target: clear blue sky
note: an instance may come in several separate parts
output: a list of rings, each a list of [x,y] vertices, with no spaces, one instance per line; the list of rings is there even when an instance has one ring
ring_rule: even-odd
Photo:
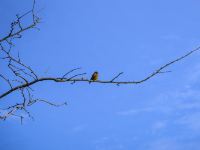
[[[124,85],[120,86],[97,84],[79,83],[72,85],[66,83],[58,84],[49,82],[38,84],[34,86],[36,97],[49,99],[55,102],[68,101],[68,106],[60,108],[55,108],[42,104],[35,104],[30,110],[36,121],[27,118],[22,126],[18,119],[12,118],[0,123],[0,150],[7,150],[57,150],[151,150],[199,150],[200,144],[200,66],[199,58],[200,53],[196,53],[186,59],[170,67],[171,73],[159,75],[145,83],[140,85]],[[23,61],[32,66],[41,76],[52,76],[61,75],[73,68],[82,67],[82,71],[88,73],[85,77],[89,78],[93,71],[98,70],[100,74],[100,79],[105,80],[110,79],[116,74],[123,71],[124,75],[119,80],[134,80],[141,79],[163,64],[200,45],[200,9],[199,11],[200,1],[196,0],[170,0],[166,1],[156,0],[75,0],[60,0],[56,1],[44,0],[37,0],[37,8],[43,8],[39,15],[43,20],[39,26],[42,31],[29,31],[25,33],[23,39],[16,41],[16,49],[20,51]],[[14,1],[10,0],[1,0],[0,11],[0,32],[2,36],[9,30],[9,24],[18,12],[23,12],[31,8],[31,1],[23,0]],[[10,101],[17,97],[11,96]]]

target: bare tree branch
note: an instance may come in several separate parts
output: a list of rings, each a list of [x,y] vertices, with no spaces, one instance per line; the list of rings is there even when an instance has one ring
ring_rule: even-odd
[[[145,78],[141,80],[135,81],[113,81],[117,78],[122,74],[122,72],[118,74],[118,75],[111,80],[104,80],[90,81],[92,80],[81,78],[79,78],[73,79],[77,76],[86,74],[87,73],[78,74],[73,76],[69,78],[65,78],[47,77],[40,78],[32,81],[15,87],[7,91],[0,95],[0,99],[17,90],[22,88],[29,87],[39,82],[47,81],[62,82],[92,82],[108,84],[118,84],[116,85],[125,84],[140,84],[150,79],[156,75],[160,73],[164,73],[161,71],[163,70],[169,66],[185,58],[195,52],[199,50],[200,50],[200,47],[197,47],[197,48],[176,59],[162,66],[149,75]]]
[[[86,72],[77,72],[82,68],[75,68],[69,71],[63,75],[58,77],[41,77],[29,66],[24,63],[20,57],[19,52],[17,53],[12,51],[14,44],[13,40],[21,38],[23,33],[28,30],[37,28],[38,23],[40,22],[40,18],[36,16],[35,9],[35,0],[33,0],[33,4],[31,10],[28,11],[21,15],[16,15],[16,20],[13,21],[10,26],[10,30],[8,34],[4,37],[0,39],[0,53],[3,57],[0,60],[6,62],[6,67],[10,75],[5,75],[5,73],[0,73],[0,80],[4,81],[8,87],[4,92],[0,93],[0,103],[6,96],[19,91],[20,97],[16,104],[11,105],[6,108],[0,110],[0,120],[5,120],[9,117],[12,116],[20,118],[22,124],[23,119],[27,116],[33,119],[33,117],[28,110],[29,107],[36,103],[40,103],[41,102],[55,107],[59,107],[67,104],[66,102],[59,104],[53,103],[48,100],[34,98],[33,90],[33,86],[40,82],[44,82],[51,81],[58,83],[70,83],[72,84],[82,82],[93,82],[101,84],[112,84],[116,85],[129,84],[140,84],[145,82],[149,80],[158,74],[170,72],[165,70],[165,69],[173,64],[178,62],[184,59],[194,53],[200,50],[200,47],[190,51],[183,55],[163,65],[148,75],[144,78],[140,80],[123,81],[118,81],[119,77],[124,73],[122,72],[119,73],[110,80],[98,80],[94,81],[84,77],[86,74]],[[22,23],[24,19],[29,16],[33,19],[30,24],[26,26]],[[20,115],[19,112],[24,112]]]
[[[9,79],[8,79],[1,74],[0,75],[1,79],[2,78],[7,82],[11,89],[12,89],[12,85]]]
[[[81,69],[80,67],[78,68],[76,68],[71,70],[64,74],[62,78],[64,79],[66,76],[75,71]]]
[[[28,11],[20,16],[18,15],[16,15],[17,19],[11,23],[11,26],[10,31],[7,36],[3,37],[5,38],[0,39],[0,43],[4,42],[2,41],[6,41],[8,42],[10,38],[21,38],[21,33],[22,33],[27,30],[32,29],[39,23],[40,19],[40,18],[36,16],[34,11],[35,7],[35,0],[33,2],[33,4],[32,9],[29,11]],[[28,15],[31,14],[32,16],[32,23],[29,25],[23,28],[22,26],[21,19],[22,19],[26,16]],[[17,31],[13,32],[17,26],[18,27],[19,27]]]
[[[121,72],[110,81],[112,82],[116,79],[121,75],[124,73],[122,72]]]
[[[32,93],[33,89],[29,86],[24,86],[17,88],[16,87],[21,84],[28,84],[33,80],[38,80],[38,76],[33,69],[29,66],[22,62],[18,51],[17,55],[13,52],[10,50],[15,46],[12,40],[21,38],[23,33],[28,30],[38,28],[36,27],[39,22],[40,22],[40,18],[36,15],[35,10],[35,0],[33,0],[33,4],[31,10],[28,11],[21,15],[17,14],[16,16],[16,20],[13,21],[10,26],[10,30],[8,34],[4,37],[0,39],[0,54],[4,56],[0,59],[7,62],[7,68],[11,75],[7,75],[0,73],[0,79],[5,81],[9,87],[9,90],[14,91],[19,91],[19,92],[21,96],[21,100],[19,99],[17,103],[6,108],[2,109],[0,109],[0,120],[6,120],[9,116],[19,117],[22,123],[25,114],[26,115],[33,119],[33,117],[27,109],[29,107],[38,102],[42,102],[52,106],[58,107],[61,106],[66,105],[66,102],[61,104],[55,104],[47,100],[39,99],[34,99]],[[30,24],[25,26],[22,22],[25,18],[26,17],[30,17],[31,15],[32,21]],[[13,79],[8,78],[9,76],[10,78],[12,74]],[[22,113],[18,114],[20,113],[18,112],[24,112]]]

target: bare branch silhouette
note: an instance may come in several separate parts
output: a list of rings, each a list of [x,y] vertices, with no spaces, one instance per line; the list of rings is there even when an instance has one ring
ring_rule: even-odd
[[[10,30],[8,34],[4,37],[0,39],[0,53],[3,57],[0,59],[5,62],[3,63],[7,62],[6,66],[7,69],[10,74],[6,74],[2,72],[0,74],[0,79],[4,81],[8,86],[8,91],[5,93],[11,93],[10,91],[14,92],[15,91],[19,92],[21,96],[21,100],[18,100],[18,102],[5,108],[0,108],[0,120],[6,120],[9,116],[19,117],[22,123],[24,117],[27,116],[33,119],[33,118],[27,108],[38,102],[42,102],[49,105],[57,107],[61,106],[66,105],[66,102],[59,104],[53,103],[47,100],[35,98],[34,97],[32,93],[33,89],[29,86],[21,86],[17,88],[20,84],[28,84],[33,80],[38,80],[38,76],[36,72],[29,66],[22,62],[22,59],[20,58],[19,51],[16,55],[16,52],[12,51],[12,48],[15,46],[13,41],[16,39],[22,38],[22,34],[26,31],[33,29],[38,29],[36,26],[40,23],[40,19],[35,12],[35,0],[33,2],[32,9],[28,11],[21,15],[17,14],[16,16],[16,20],[13,21],[10,26]],[[32,20],[29,25],[23,25],[23,21],[27,18],[26,17],[33,18],[30,20]],[[8,95],[8,94],[3,93],[1,98],[2,98]],[[19,112],[23,112],[24,113],[19,113]]]
[[[91,82],[107,84],[118,84],[116,85],[125,84],[140,84],[152,78],[158,74],[162,73],[166,73],[165,71],[161,71],[163,70],[169,66],[185,58],[190,55],[196,51],[200,50],[200,47],[199,47],[195,49],[191,51],[190,51],[184,55],[166,64],[165,64],[143,79],[136,81],[113,81],[116,79],[122,74],[122,72],[120,73],[111,80],[97,80],[95,81],[87,79],[82,77],[83,78],[75,78],[75,77],[83,75],[87,74],[86,73],[82,73],[74,75],[73,76],[68,78],[58,77],[44,77],[36,79],[30,82],[27,82],[23,84],[17,86],[7,91],[0,95],[0,99],[17,90],[22,88],[29,87],[36,83],[46,81],[63,82]],[[72,70],[76,70],[78,69],[74,69]],[[71,70],[70,72],[72,72]],[[167,72],[169,72],[168,70]]]
[[[15,104],[9,106],[5,108],[0,108],[0,120],[6,120],[9,116],[19,117],[22,123],[23,118],[27,116],[33,119],[33,117],[29,111],[28,112],[28,107],[32,106],[33,104],[41,102],[49,105],[57,107],[62,106],[68,103],[64,102],[60,104],[53,103],[48,100],[40,99],[34,97],[32,86],[40,82],[44,82],[51,81],[58,83],[70,83],[72,84],[82,82],[92,82],[102,84],[112,84],[116,85],[129,84],[141,84],[149,80],[159,74],[164,73],[171,72],[164,70],[174,64],[184,59],[194,53],[200,50],[200,46],[175,59],[163,65],[148,75],[144,78],[140,80],[120,81],[119,78],[124,72],[119,73],[111,79],[103,80],[97,80],[93,81],[85,77],[86,72],[80,72],[81,68],[75,68],[70,70],[63,75],[56,77],[41,77],[29,66],[24,63],[20,57],[19,53],[13,52],[12,49],[14,46],[14,40],[17,39],[22,38],[22,35],[25,31],[37,28],[37,26],[40,22],[40,19],[35,12],[35,0],[34,0],[32,8],[28,11],[21,15],[16,15],[17,18],[11,24],[9,33],[4,37],[0,39],[0,53],[3,57],[1,59],[4,63],[7,62],[6,67],[11,75],[0,73],[0,79],[8,86],[6,91],[0,93],[0,103],[6,97],[15,92],[19,92],[21,99]],[[22,20],[26,17],[30,17],[31,15],[32,21],[28,26],[23,26]],[[18,112],[23,112],[23,116],[21,113]]]

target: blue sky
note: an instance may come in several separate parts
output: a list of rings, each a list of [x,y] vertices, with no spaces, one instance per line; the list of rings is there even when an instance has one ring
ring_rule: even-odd
[[[35,118],[35,122],[26,118],[22,126],[17,118],[12,118],[0,123],[0,150],[14,150],[18,147],[22,150],[41,150],[45,149],[52,150],[58,149],[63,150],[128,150],[132,149],[143,150],[198,150],[200,146],[200,79],[200,52],[195,54],[167,69],[173,72],[160,75],[140,85],[124,85],[120,86],[99,84],[77,83],[73,85],[65,83],[59,84],[50,82],[42,83],[33,86],[36,97],[49,99],[54,102],[68,101],[68,106],[60,108],[55,108],[42,104],[37,104],[29,109]],[[81,67],[83,72],[87,72],[86,78],[90,78],[93,71],[98,70],[102,81],[110,79],[122,70],[124,74],[118,80],[138,80],[143,78],[160,66],[200,45],[200,23],[199,8],[200,2],[196,0],[173,0],[163,1],[155,0],[149,1],[123,0],[75,0],[71,1],[67,0],[50,1],[46,0],[37,0],[37,8],[43,10],[38,13],[42,20],[39,31],[35,30],[26,32],[21,40],[16,41],[15,49],[19,50],[24,61],[31,66],[42,76],[60,76],[72,68]],[[18,1],[2,0],[0,8],[1,17],[0,32],[2,36],[9,30],[9,24],[14,18],[16,13],[22,13],[31,8],[31,1],[23,0]],[[14,94],[4,100],[7,101],[17,99]]]

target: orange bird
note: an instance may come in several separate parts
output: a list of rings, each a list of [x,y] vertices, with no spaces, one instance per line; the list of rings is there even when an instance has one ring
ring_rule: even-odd
[[[90,80],[94,81],[98,80],[98,77],[99,75],[97,71],[95,71],[92,75]],[[88,82],[91,83],[91,82],[92,81]]]

